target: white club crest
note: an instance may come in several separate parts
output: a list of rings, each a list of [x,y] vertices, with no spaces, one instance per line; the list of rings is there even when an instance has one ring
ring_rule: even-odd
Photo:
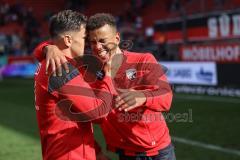
[[[136,79],[137,73],[136,69],[130,69],[126,70],[126,75],[129,80],[133,80]]]

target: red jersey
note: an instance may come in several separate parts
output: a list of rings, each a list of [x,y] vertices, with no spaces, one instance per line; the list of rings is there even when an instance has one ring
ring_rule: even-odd
[[[141,90],[145,90],[144,92],[147,98],[146,103],[142,106],[138,107],[131,111],[126,113],[115,110],[108,115],[101,124],[105,139],[109,150],[116,152],[123,152],[123,154],[132,156],[139,154],[144,154],[150,156],[158,155],[158,150],[162,149],[169,145],[171,142],[169,131],[164,118],[161,112],[169,110],[172,102],[172,92],[169,84],[163,70],[155,59],[152,54],[134,53],[135,52],[123,51],[124,60],[114,79],[115,87],[118,88],[132,88]]]
[[[101,82],[97,81],[99,90],[95,92],[92,89],[84,80],[82,75],[79,70],[75,68],[71,61],[69,61],[70,73],[68,74],[64,73],[62,77],[57,77],[47,76],[45,73],[45,61],[42,61],[35,75],[35,102],[38,125],[40,131],[40,135],[42,147],[43,160],[80,160],[78,159],[92,160],[96,160],[94,145],[93,129],[90,121],[107,115],[111,108],[112,94],[107,94],[113,91],[111,79],[109,77],[105,77]],[[36,52],[41,52],[41,46],[39,46]],[[42,53],[35,53],[40,54]]]

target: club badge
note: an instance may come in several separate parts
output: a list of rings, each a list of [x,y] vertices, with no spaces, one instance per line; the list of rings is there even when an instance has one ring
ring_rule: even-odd
[[[126,76],[129,80],[133,80],[136,79],[137,73],[136,69],[130,69],[126,70]]]

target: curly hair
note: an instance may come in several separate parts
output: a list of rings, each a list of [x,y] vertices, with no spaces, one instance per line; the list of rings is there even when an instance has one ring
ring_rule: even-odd
[[[81,27],[81,25],[86,25],[87,21],[87,17],[80,13],[80,12],[69,10],[64,10],[57,13],[50,18],[49,28],[49,32],[51,37],[54,38],[67,31],[76,31],[80,29]]]
[[[107,24],[108,25],[109,25],[116,29],[116,21],[113,15],[106,13],[98,13],[94,15],[89,18],[87,23],[87,27],[86,27],[88,31],[92,31],[101,27]]]

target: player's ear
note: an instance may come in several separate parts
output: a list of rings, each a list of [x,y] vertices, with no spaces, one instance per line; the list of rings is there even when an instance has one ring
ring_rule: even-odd
[[[118,31],[116,34],[116,41],[118,45],[120,42],[120,33]]]
[[[64,42],[67,47],[70,47],[72,43],[72,37],[69,35],[64,35]]]

